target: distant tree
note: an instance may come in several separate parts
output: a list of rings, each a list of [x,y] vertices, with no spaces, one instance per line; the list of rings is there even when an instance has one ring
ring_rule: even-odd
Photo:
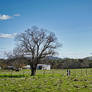
[[[36,72],[37,63],[38,64],[39,64],[41,60],[47,56],[52,55],[54,55],[56,52],[57,47],[60,47],[60,44],[58,44],[57,39],[54,33],[50,32],[46,31],[48,30],[42,29],[37,28],[39,27],[34,26],[30,29],[28,29],[23,33],[21,33],[16,36],[16,40],[18,44],[18,47],[22,49],[21,50],[23,54],[24,55],[30,57],[29,63],[31,67],[31,76],[34,76]]]
[[[18,47],[17,49],[17,47],[12,50],[14,51],[6,52],[5,53],[5,54],[7,58],[4,63],[5,64],[7,64],[7,66],[14,66],[16,70],[17,69],[22,68],[25,64],[26,60],[27,61],[25,57],[24,57],[22,52],[20,48]]]
[[[81,71],[81,75],[82,73],[82,68],[84,68],[83,59],[79,59]]]
[[[89,66],[89,61],[87,59],[83,59],[83,61],[82,65],[86,70],[86,76],[87,74],[87,69]]]
[[[8,65],[6,64],[4,59],[0,59],[0,66],[2,69],[6,69],[4,68]]]

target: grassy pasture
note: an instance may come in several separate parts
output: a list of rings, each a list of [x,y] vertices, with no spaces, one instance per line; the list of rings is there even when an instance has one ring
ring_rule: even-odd
[[[71,69],[71,76],[66,76],[66,70],[64,69],[61,70],[49,70],[51,71],[43,70],[38,70],[36,76],[31,76],[30,78],[30,70],[22,70],[19,72],[4,70],[0,70],[0,92],[92,92],[92,69],[87,69],[87,75],[86,73],[86,69],[82,69],[82,72],[81,69]]]

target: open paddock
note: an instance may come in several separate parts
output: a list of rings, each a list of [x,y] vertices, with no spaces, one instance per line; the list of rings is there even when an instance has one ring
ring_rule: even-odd
[[[66,69],[50,70],[37,70],[36,76],[30,76],[30,71],[29,69],[25,69],[18,72],[5,70],[0,70],[0,92],[92,92],[92,70],[91,68],[89,69],[70,69],[71,73],[70,77],[69,75],[68,77],[67,74]]]

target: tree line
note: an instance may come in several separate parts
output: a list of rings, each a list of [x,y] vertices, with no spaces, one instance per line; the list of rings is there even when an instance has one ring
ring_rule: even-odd
[[[72,59],[68,58],[62,59],[55,59],[57,60],[49,59],[46,58],[40,61],[41,64],[47,64],[51,65],[51,69],[71,69],[86,68],[92,68],[92,60],[84,59]],[[29,62],[30,58],[20,57],[19,58],[15,58],[7,59],[6,60],[2,59],[0,61],[0,66],[4,69],[8,68],[6,67],[9,66],[15,66],[17,68],[23,68],[23,66],[31,64]]]

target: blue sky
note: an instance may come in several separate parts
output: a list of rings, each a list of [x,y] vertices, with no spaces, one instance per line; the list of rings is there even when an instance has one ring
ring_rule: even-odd
[[[27,28],[31,28],[31,26],[35,25],[39,27],[47,29],[50,31],[55,32],[56,35],[59,40],[63,45],[61,49],[59,51],[59,57],[65,57],[78,58],[82,58],[88,56],[90,56],[92,52],[92,0],[0,0],[0,36],[1,34],[0,41],[0,53],[2,57],[3,55],[3,51],[12,50],[16,44],[13,37],[16,33],[24,32]]]

